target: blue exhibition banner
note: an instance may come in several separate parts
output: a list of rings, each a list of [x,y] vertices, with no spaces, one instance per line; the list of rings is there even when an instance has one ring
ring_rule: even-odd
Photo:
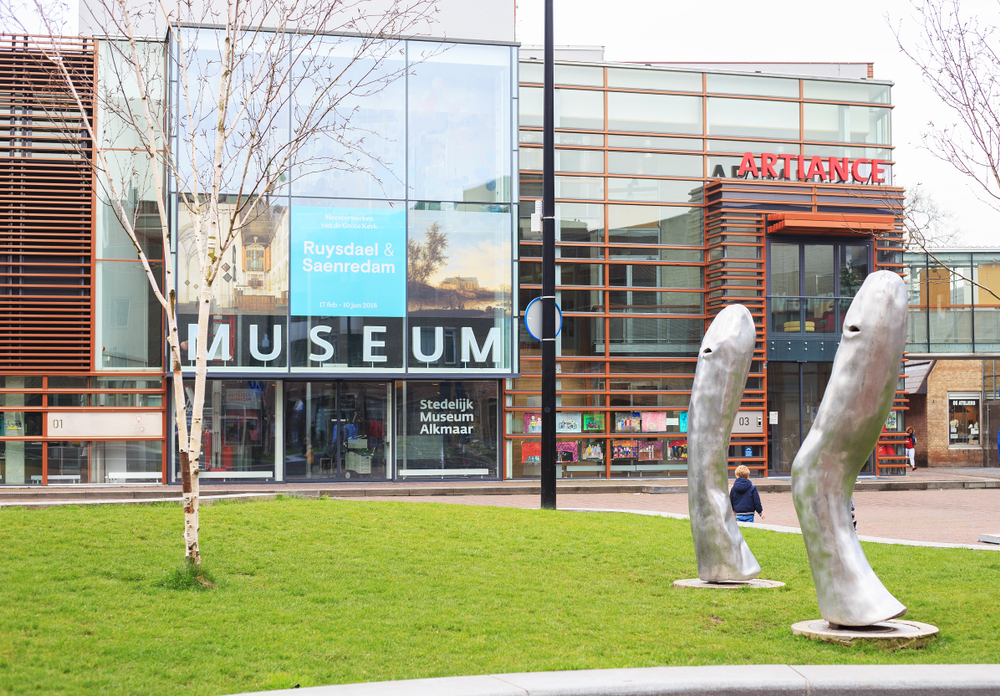
[[[290,266],[291,314],[295,316],[333,316],[404,317],[406,309],[406,218],[404,210],[291,206],[291,249]]]

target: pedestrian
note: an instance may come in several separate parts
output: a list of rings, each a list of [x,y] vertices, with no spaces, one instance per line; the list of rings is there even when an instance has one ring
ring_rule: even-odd
[[[749,480],[749,470],[747,466],[739,465],[735,471],[737,478],[732,487],[730,494],[731,505],[737,521],[753,523],[755,510],[763,520],[762,507],[757,489]]]
[[[913,427],[908,427],[906,430],[906,437],[904,445],[904,450],[909,462],[909,464],[911,471],[915,471],[915,451],[916,439]]]

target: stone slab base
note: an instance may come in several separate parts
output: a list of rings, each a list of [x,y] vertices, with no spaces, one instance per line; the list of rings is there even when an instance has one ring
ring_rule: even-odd
[[[736,589],[745,587],[761,589],[777,588],[785,586],[784,582],[760,579],[755,579],[747,581],[706,582],[694,577],[694,579],[675,580],[672,586],[682,588],[723,589]]]
[[[1000,533],[992,534],[983,533],[979,535],[978,541],[983,543],[1000,544]]]
[[[822,618],[794,623],[791,628],[794,635],[801,635],[814,640],[821,640],[842,645],[851,645],[857,643],[865,643],[891,650],[906,648],[917,648],[934,639],[939,629],[933,625],[912,621],[895,619],[864,627],[834,627]]]

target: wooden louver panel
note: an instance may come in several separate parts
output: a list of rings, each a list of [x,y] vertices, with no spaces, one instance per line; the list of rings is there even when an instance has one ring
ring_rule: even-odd
[[[92,250],[94,208],[91,148],[78,105],[51,59],[57,55],[68,65],[88,117],[93,117],[96,52],[93,40],[81,38],[65,39],[0,34],[0,372],[25,371],[75,372],[91,370],[93,281]]]

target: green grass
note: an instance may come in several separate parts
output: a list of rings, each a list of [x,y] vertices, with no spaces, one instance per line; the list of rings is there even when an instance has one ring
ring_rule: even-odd
[[[182,579],[181,511],[175,505],[0,510],[0,530],[7,555],[0,566],[0,694],[222,694],[296,686],[501,672],[679,665],[761,663],[939,663],[996,662],[1000,632],[999,553],[866,544],[867,556],[885,584],[909,609],[909,617],[941,627],[940,639],[924,649],[891,653],[868,647],[845,648],[791,636],[791,623],[819,616],[802,540],[795,535],[743,529],[766,577],[789,583],[783,590],[696,591],[672,589],[672,580],[697,576],[688,522],[646,516],[484,508],[449,505],[281,499],[275,501],[219,504],[202,509],[202,547],[214,589]]]

